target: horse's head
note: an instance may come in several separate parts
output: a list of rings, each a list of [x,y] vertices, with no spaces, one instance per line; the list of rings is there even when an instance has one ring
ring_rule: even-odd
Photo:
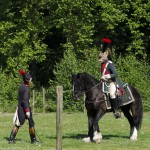
[[[73,99],[76,100],[80,100],[80,97],[83,95],[84,91],[84,87],[82,82],[83,82],[81,78],[81,74],[79,73],[77,74],[73,74],[72,77],[72,82],[73,90],[72,95],[73,93]]]

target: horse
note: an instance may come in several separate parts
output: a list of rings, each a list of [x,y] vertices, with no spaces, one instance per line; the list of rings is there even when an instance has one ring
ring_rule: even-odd
[[[72,94],[74,100],[80,100],[81,96],[85,93],[85,106],[87,111],[88,121],[88,136],[82,139],[85,142],[94,142],[99,143],[102,139],[102,134],[99,125],[99,120],[103,117],[105,113],[110,112],[113,110],[108,111],[107,107],[106,106],[106,101],[104,92],[102,90],[102,81],[97,80],[96,78],[91,75],[87,73],[83,72],[83,73],[72,74],[72,85],[73,89]],[[138,135],[138,131],[141,127],[142,123],[143,111],[142,100],[140,95],[137,89],[133,86],[129,84],[128,86],[133,96],[134,100],[134,101],[124,106],[120,106],[120,108],[124,115],[127,119],[130,125],[130,130],[129,139],[133,141],[137,140]]]

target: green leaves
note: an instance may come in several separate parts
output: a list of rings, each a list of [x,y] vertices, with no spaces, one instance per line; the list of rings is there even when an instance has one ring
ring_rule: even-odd
[[[3,73],[6,73],[6,76],[10,74],[15,76],[18,69],[25,69],[26,71],[30,70],[34,75],[34,77],[37,81],[37,85],[49,86],[48,81],[54,80],[61,81],[68,90],[70,87],[70,79],[66,77],[73,72],[84,71],[88,72],[95,76],[99,77],[99,66],[98,57],[100,46],[99,42],[102,37],[108,37],[112,39],[113,43],[113,51],[118,57],[121,53],[122,56],[131,55],[142,60],[149,60],[150,56],[150,26],[149,28],[150,20],[150,2],[145,0],[128,1],[120,0],[119,1],[113,0],[61,0],[57,1],[53,0],[39,0],[41,1],[33,0],[20,1],[14,0],[0,0],[0,8],[1,12],[0,17],[0,63]],[[121,68],[122,64],[118,67]],[[130,79],[135,82],[137,81]]]

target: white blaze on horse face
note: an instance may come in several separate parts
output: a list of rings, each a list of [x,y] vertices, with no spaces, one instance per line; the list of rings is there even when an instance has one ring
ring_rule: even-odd
[[[74,85],[73,83],[73,87],[72,91],[74,92]]]
[[[73,87],[72,92],[73,90],[73,97],[74,95],[74,84],[73,82]]]
[[[74,93],[74,82],[72,87],[73,95]]]

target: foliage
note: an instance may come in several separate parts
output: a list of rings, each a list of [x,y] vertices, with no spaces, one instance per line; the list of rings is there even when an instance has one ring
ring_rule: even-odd
[[[116,65],[120,79],[123,81],[128,83],[136,87],[139,91],[142,97],[144,108],[145,112],[146,111],[150,109],[149,100],[150,93],[149,88],[150,90],[150,81],[148,79],[150,75],[150,69],[147,62],[143,60],[137,60],[133,55],[129,55],[125,57],[120,56],[117,61]]]
[[[16,78],[13,77],[13,75],[6,76],[5,74],[1,72],[0,75],[0,96],[1,94],[0,103],[0,111],[5,112],[10,112],[15,110],[17,106],[17,89],[18,91],[17,87],[18,89],[17,85],[18,83],[16,79]]]
[[[53,107],[46,110],[55,110],[55,86],[59,84],[64,84],[64,90],[70,90],[71,86],[68,76],[74,72],[84,71],[92,74],[99,78],[99,65],[97,61],[98,53],[100,46],[99,42],[102,37],[109,37],[112,39],[115,50],[116,57],[122,56],[119,60],[125,65],[119,64],[119,68],[123,68],[120,73],[122,75],[127,73],[125,68],[129,68],[129,70],[136,69],[131,77],[126,78],[141,91],[144,101],[145,110],[149,110],[147,98],[148,100],[148,90],[142,89],[142,85],[147,83],[143,77],[149,75],[150,47],[149,45],[150,41],[150,29],[149,25],[150,21],[149,13],[150,9],[150,2],[146,0],[127,1],[121,0],[120,1],[110,0],[93,1],[89,0],[61,0],[57,1],[51,0],[39,0],[41,1],[33,0],[34,1],[0,0],[0,8],[1,12],[0,17],[0,64],[1,72],[0,79],[3,79],[0,82],[7,82],[10,84],[2,83],[1,97],[7,97],[4,105],[6,105],[8,99],[12,99],[15,102],[14,94],[16,89],[11,86],[18,87],[18,69],[23,69],[30,72],[32,75],[35,88],[39,90],[41,87],[46,87],[48,92],[52,93],[53,91],[52,97],[47,94],[47,102]],[[133,55],[136,59],[132,62],[133,66],[128,66],[126,61],[122,59],[128,55]],[[12,95],[9,94],[9,88],[14,91]],[[68,102],[70,96],[66,94],[66,98]],[[146,60],[141,64],[138,63],[142,60]],[[139,83],[137,82],[136,77],[138,77]],[[75,64],[72,64],[71,60],[73,60]],[[40,109],[40,101],[38,104]],[[67,109],[70,107],[68,103]],[[3,104],[4,100],[0,102]]]
[[[117,53],[122,53],[122,54],[126,53],[126,54],[130,53],[134,53],[135,56],[138,56],[144,58],[146,57],[146,50],[149,53],[145,48],[148,47],[147,42],[149,39],[147,32],[149,32],[149,28],[148,31],[144,30],[145,24],[147,27],[147,23],[150,21],[148,16],[148,12],[150,8],[146,6],[148,5],[146,4],[150,3],[144,0],[141,4],[141,0],[133,1],[108,1],[102,0],[97,3],[97,6],[101,8],[97,14],[97,24],[101,24],[102,25],[98,26],[99,29],[99,33],[102,33],[101,36],[106,36],[106,35],[112,38],[115,45],[117,49],[116,50]],[[104,30],[105,32],[102,31]]]
[[[6,9],[5,12],[5,18],[4,22],[2,19],[0,26],[0,30],[1,30],[0,34],[1,40],[0,51],[1,57],[4,57],[2,64],[1,64],[4,68],[7,71],[11,70],[12,73],[16,73],[16,69],[24,69],[28,70],[28,66],[26,65],[30,65],[35,59],[38,63],[45,59],[46,45],[42,42],[43,38],[39,38],[39,33],[44,32],[43,24],[44,24],[42,17],[35,5],[33,10],[33,3],[23,3],[17,2],[15,3],[11,3],[10,5],[11,7]],[[6,66],[3,65],[6,64]]]
[[[77,72],[80,71],[80,66],[79,68],[78,62],[75,56],[75,53],[73,52],[71,43],[68,43],[68,45],[64,45],[68,48],[67,49],[64,54],[64,59],[58,64],[57,64],[55,69],[54,72],[56,79],[54,81],[50,81],[50,83],[51,87],[49,92],[51,93],[52,97],[52,101],[56,100],[56,86],[63,86],[63,88],[64,94],[63,92],[64,98],[64,109],[69,111],[73,109],[74,110],[77,108],[73,105],[75,104],[75,105],[77,104],[73,102],[71,96],[72,92],[71,81],[71,76],[72,74]]]
[[[86,72],[94,76],[99,80],[100,78],[100,69],[99,71],[100,67],[100,64],[98,58],[99,60],[99,51],[98,49],[94,47],[94,48],[87,49],[84,51],[85,57],[83,61],[81,58],[80,63],[80,67],[82,68],[82,72]]]
[[[98,70],[98,57],[94,57],[98,55],[97,49],[90,49],[85,51],[85,57],[86,57],[84,61],[83,60],[79,60],[77,61],[75,53],[72,50],[72,45],[69,44],[68,43],[66,52],[64,53],[64,57],[60,63],[56,65],[55,74],[56,79],[54,81],[50,81],[51,87],[49,91],[52,98],[48,101],[54,101],[56,98],[55,92],[56,90],[56,86],[63,86],[64,93],[63,91],[64,99],[64,110],[71,111],[83,111],[84,107],[84,100],[82,99],[78,102],[73,101],[72,98],[72,85],[71,78],[72,74],[82,72],[88,72],[94,75],[95,77],[99,75]],[[48,106],[51,107],[51,106],[52,105]]]

